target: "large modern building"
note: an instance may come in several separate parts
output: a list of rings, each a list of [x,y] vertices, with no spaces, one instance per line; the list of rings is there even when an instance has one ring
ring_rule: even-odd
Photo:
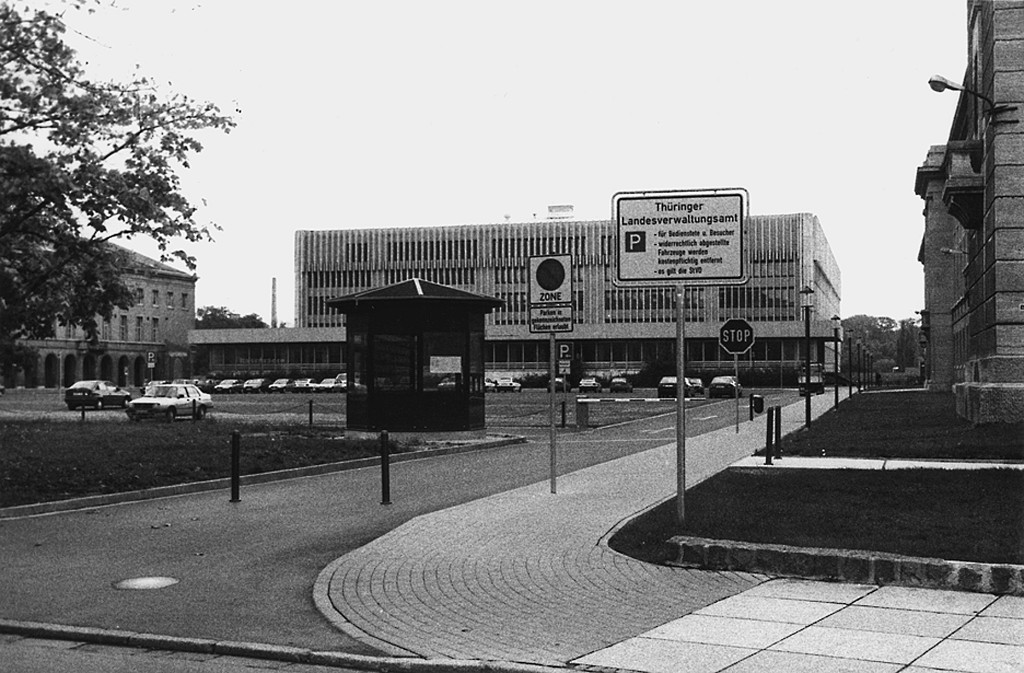
[[[54,338],[42,340],[26,340],[22,342],[36,351],[36,358],[17,367],[10,366],[2,373],[6,387],[61,387],[85,379],[105,379],[122,386],[141,385],[147,380],[183,377],[190,373],[188,335],[195,323],[195,276],[131,251],[123,250],[128,263],[123,273],[135,294],[135,304],[124,310],[116,310],[111,320],[101,321],[98,342],[87,341],[83,329],[57,324]]]
[[[930,389],[955,392],[959,413],[975,422],[1024,420],[1024,122],[1024,2],[968,0],[968,65],[961,84],[935,77],[930,84],[938,91],[948,89],[961,90],[947,143],[931,147],[923,165],[917,169],[915,192],[925,200],[925,228],[919,258],[924,267],[925,289],[922,331],[924,336],[926,372]]]
[[[329,299],[414,278],[419,278],[499,298],[505,303],[486,318],[486,370],[524,376],[547,371],[549,342],[546,334],[532,334],[529,325],[529,257],[547,255],[571,256],[575,329],[558,337],[573,343],[575,356],[586,373],[607,376],[640,372],[646,363],[674,361],[676,312],[675,287],[620,287],[613,281],[616,265],[616,237],[613,222],[551,219],[536,222],[297,232],[295,238],[296,326],[301,329],[336,329],[343,335],[344,316],[328,307]],[[833,367],[833,337],[840,304],[840,273],[818,218],[804,214],[750,216],[747,220],[748,282],[744,285],[687,287],[685,305],[688,371],[708,374],[731,371],[734,359],[718,347],[721,324],[731,318],[744,318],[754,326],[757,339],[752,350],[741,358],[741,379],[794,384],[804,359],[804,301],[811,304],[812,360],[827,371]]]

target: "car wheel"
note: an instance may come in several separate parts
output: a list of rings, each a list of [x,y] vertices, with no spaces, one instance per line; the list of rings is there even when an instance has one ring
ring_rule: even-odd
[[[176,412],[175,408],[171,407],[165,413],[165,419],[169,422],[173,422],[176,417]]]
[[[205,418],[206,414],[206,406],[197,406],[195,413],[195,417],[197,420],[201,420]]]
[[[102,399],[98,399],[96,402],[95,406],[96,410],[102,410],[104,407],[104,403]]]

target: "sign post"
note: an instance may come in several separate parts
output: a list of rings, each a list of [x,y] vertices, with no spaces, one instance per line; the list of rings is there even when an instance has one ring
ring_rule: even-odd
[[[555,382],[557,370],[556,332],[572,332],[574,326],[571,259],[568,254],[529,257],[530,284],[529,301],[531,333],[549,333],[549,419],[550,461],[549,471],[550,491],[553,495],[557,492],[557,457],[555,407]]]
[[[723,324],[720,330],[720,337],[719,342],[722,349],[734,356],[734,377],[738,383],[738,356],[747,353],[753,345],[755,339],[753,327],[745,320],[739,319],[730,319]],[[738,432],[739,420],[739,388],[736,388],[734,396],[736,407],[736,432]]]
[[[748,193],[742,189],[623,192],[613,194],[612,207],[617,239],[617,273],[614,283],[623,286],[659,286],[672,285],[676,287],[677,359],[677,519],[680,524],[685,522],[686,457],[685,440],[685,310],[687,286],[739,284],[746,283],[745,223],[748,210]]]

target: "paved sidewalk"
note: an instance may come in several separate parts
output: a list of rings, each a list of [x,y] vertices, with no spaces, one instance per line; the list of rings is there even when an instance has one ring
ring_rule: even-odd
[[[551,494],[546,481],[417,518],[329,565],[321,575],[314,592],[320,610],[347,633],[389,654],[561,664],[631,637],[750,588],[768,579],[763,575],[661,567],[637,561],[610,550],[602,541],[618,524],[673,495],[675,488],[675,444],[668,445],[562,476],[556,494]],[[689,488],[762,446],[764,425],[755,421],[687,440],[687,483]],[[803,416],[803,402],[783,410],[783,425],[798,426]],[[833,400],[820,396],[813,400],[816,416],[829,409]]]
[[[651,672],[704,673],[814,672],[921,673],[941,671],[979,673],[1018,673],[1024,669],[1024,597],[946,591],[776,579],[572,662],[577,665]]]

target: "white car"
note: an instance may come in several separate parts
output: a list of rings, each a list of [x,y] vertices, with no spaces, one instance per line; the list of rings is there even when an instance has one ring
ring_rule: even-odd
[[[498,392],[521,392],[521,384],[513,379],[511,378],[499,378],[496,382],[494,390]]]
[[[163,384],[150,387],[144,396],[130,401],[126,410],[128,418],[134,422],[144,418],[161,418],[171,422],[178,417],[193,418],[202,419],[212,407],[212,397],[192,384]]]

